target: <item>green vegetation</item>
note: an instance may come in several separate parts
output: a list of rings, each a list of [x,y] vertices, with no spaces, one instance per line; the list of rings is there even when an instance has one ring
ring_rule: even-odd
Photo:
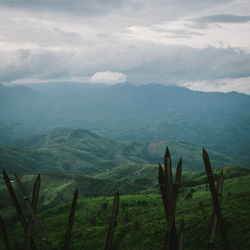
[[[160,194],[138,194],[136,195],[124,195],[120,196],[120,205],[118,219],[118,223],[115,232],[113,243],[113,249],[161,249],[164,239],[166,227],[165,215]],[[184,182],[181,188],[179,198],[177,202],[176,221],[178,231],[182,215],[184,216],[185,230],[185,249],[201,249],[205,248],[208,238],[210,225],[212,214],[212,204],[211,195],[207,184],[204,183],[205,175],[200,173],[191,178],[187,186]],[[249,189],[250,177],[249,170],[242,168],[225,168],[224,174],[225,178],[222,197],[222,211],[226,224],[229,238],[232,249],[238,249],[245,250],[250,248],[250,223],[249,225],[250,217],[249,211],[250,207],[250,193]],[[108,226],[107,220],[111,214],[111,209],[112,197],[83,198],[78,201],[77,207],[70,245],[71,249],[104,249],[106,234]],[[62,248],[64,238],[70,209],[70,202],[53,208],[39,214],[39,219],[48,236],[49,240],[55,249]],[[21,247],[24,243],[24,235],[19,222],[13,226],[8,226],[8,235],[12,245],[16,244]],[[221,243],[221,239],[219,231],[217,229],[215,240],[215,249],[220,249]],[[43,245],[38,234],[35,230],[35,240],[38,246],[42,249]],[[216,177],[220,171],[216,171]],[[72,190],[71,199],[73,194]]]
[[[0,145],[7,145],[12,143],[18,139],[19,139],[33,135],[40,132],[39,129],[35,129],[35,128],[27,124],[9,121],[4,120],[0,120]]]
[[[177,203],[176,222],[178,231],[182,215],[185,221],[185,249],[201,249],[207,242],[212,212],[212,201],[208,186],[201,154],[201,148],[205,143],[216,177],[219,173],[218,168],[224,167],[225,184],[223,190],[222,209],[232,249],[250,249],[250,214],[250,193],[249,189],[250,169],[237,166],[249,167],[250,157],[249,131],[250,127],[250,96],[236,93],[206,93],[196,92],[183,88],[158,85],[136,86],[129,84],[116,85],[112,87],[80,85],[50,85],[34,85],[32,89],[20,86],[11,88],[0,85],[0,167],[5,169],[10,175],[16,173],[20,176],[26,190],[31,194],[33,184],[37,173],[41,173],[42,182],[38,205],[39,219],[55,249],[62,249],[70,206],[74,189],[78,186],[80,199],[78,202],[71,242],[71,249],[100,249],[104,248],[108,225],[107,221],[111,213],[112,194],[118,190],[121,194],[118,221],[113,243],[113,249],[161,249],[166,231],[166,222],[158,185],[158,162],[163,160],[166,144],[171,150],[173,166],[177,165],[177,159],[182,157],[184,169]],[[24,236],[5,185],[0,183],[0,213],[8,227],[8,235],[14,249],[23,248]],[[35,240],[40,249],[44,246],[35,230]],[[217,231],[215,249],[220,249],[221,239]],[[91,129],[94,133],[80,127]],[[98,135],[108,136],[111,140]],[[21,201],[21,205],[25,210],[25,205]],[[19,193],[14,182],[14,189]]]
[[[84,84],[76,84],[50,83],[41,85],[31,85],[32,89],[21,86],[12,87],[0,86],[0,123],[10,124],[10,129],[0,125],[0,134],[7,135],[7,142],[12,142],[16,138],[25,136],[33,131],[45,130],[58,127],[73,127],[89,129],[100,135],[106,136],[117,141],[126,141],[145,142],[170,141],[186,142],[190,144],[205,146],[213,151],[223,153],[222,157],[228,156],[231,161],[225,163],[249,166],[250,134],[250,96],[237,93],[204,93],[179,87],[158,85],[154,84],[136,86],[131,84],[123,84],[111,86],[96,86]],[[10,121],[29,125],[30,131],[23,129],[18,130],[16,126],[11,125]],[[6,139],[5,135],[3,139],[2,146]]]
[[[41,188],[39,196],[38,209],[39,212],[63,203],[70,201],[72,198],[72,193],[77,186],[80,190],[79,197],[86,197],[107,196],[112,195],[115,191],[119,190],[121,194],[132,194],[140,192],[152,186],[145,180],[138,181],[128,179],[126,180],[97,179],[89,176],[80,175],[58,174],[43,174],[41,177]],[[6,187],[3,182],[0,186],[0,212],[6,221],[15,221],[16,217],[15,216],[16,212]],[[34,180],[36,179],[36,175],[32,174],[26,174],[21,176],[21,180],[30,196],[31,197]],[[20,200],[22,201],[20,193],[17,187],[16,183],[12,183],[13,187]],[[25,207],[24,203],[22,202],[21,207]],[[9,175],[12,180],[15,178]]]
[[[152,169],[152,164],[156,165],[162,157],[167,144],[173,152],[173,159],[178,159],[182,157],[184,170],[198,170],[203,168],[203,164],[201,156],[201,146],[182,142],[176,142],[166,141],[146,143],[120,142],[116,142],[104,137],[99,136],[85,129],[79,129],[59,128],[36,135],[30,137],[26,139],[18,140],[15,145],[0,147],[0,166],[5,169],[9,173],[50,173],[81,174],[93,176],[100,178],[117,178],[117,176],[136,176],[138,172],[140,173],[144,172],[144,177],[152,180]],[[208,150],[211,156],[212,165],[218,167],[225,164],[230,165],[236,164],[241,161],[241,156],[228,155],[210,150]],[[173,160],[174,167],[177,163]]]

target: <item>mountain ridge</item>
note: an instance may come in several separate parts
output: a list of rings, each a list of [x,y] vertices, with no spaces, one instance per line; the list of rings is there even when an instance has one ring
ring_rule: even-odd
[[[142,143],[128,142],[117,142],[105,137],[100,136],[85,129],[67,128],[58,128],[24,139],[20,140],[13,145],[0,147],[0,166],[11,173],[61,173],[82,174],[94,176],[120,168],[126,169],[132,173],[136,169],[143,169],[146,165],[150,176],[151,168],[157,168],[158,162],[163,160],[164,151],[168,144],[172,157],[173,166],[176,166],[178,160],[181,156],[183,160],[183,166],[185,170],[198,170],[203,168],[203,163],[201,155],[202,146],[183,142],[162,141],[158,142]],[[243,165],[242,162],[245,162],[247,167],[247,158],[242,160],[240,155],[229,155],[214,151],[208,147],[208,152],[211,153],[211,160],[213,167],[220,167],[224,165]]]
[[[74,127],[90,129],[96,133],[117,140],[131,140],[141,142],[168,139],[178,141],[187,141],[191,143],[208,144],[244,142],[249,142],[250,118],[250,96],[233,92],[229,93],[208,93],[190,90],[186,88],[175,86],[165,86],[157,84],[145,85],[120,84],[111,86],[92,86],[58,84],[53,86],[32,86],[32,88],[22,87],[28,89],[29,97],[26,96],[26,92],[19,91],[19,99],[8,98],[8,93],[1,93],[0,106],[0,120],[6,120],[30,124],[28,125],[41,128],[45,130],[57,127]],[[10,89],[6,92],[12,92],[16,93],[15,88],[5,87]],[[8,103],[3,101],[9,99]]]

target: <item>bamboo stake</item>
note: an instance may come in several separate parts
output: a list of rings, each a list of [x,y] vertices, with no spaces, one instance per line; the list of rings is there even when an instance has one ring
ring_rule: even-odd
[[[2,219],[1,214],[0,216],[0,227],[2,232],[3,238],[3,239],[5,246],[6,250],[10,250],[11,249],[10,246],[6,231],[3,220]]]
[[[223,219],[221,211],[219,199],[217,193],[217,191],[215,187],[213,175],[210,162],[209,157],[205,149],[203,147],[203,158],[207,176],[213,201],[214,207],[220,228],[222,239],[224,249],[226,250],[230,249],[226,231],[225,228]]]
[[[181,228],[180,226],[179,241],[179,250],[183,250],[184,248],[184,219],[182,215]]]
[[[182,166],[182,159],[180,159],[180,160],[177,167],[173,191],[173,196],[172,200],[170,204],[169,217],[167,229],[167,235],[166,240],[167,238],[167,245],[166,243],[167,249],[178,249],[178,240],[174,239],[174,237],[172,237],[174,229],[173,230],[175,215],[177,198],[178,196],[178,190],[181,178]],[[172,244],[171,242],[172,240]]]
[[[42,229],[40,224],[36,217],[34,210],[30,201],[29,200],[28,195],[27,195],[21,182],[19,177],[16,175],[15,174],[15,178],[19,188],[23,196],[24,201],[31,216],[37,226],[38,229],[41,236],[42,240],[48,249],[52,249],[44,232]]]
[[[214,237],[216,229],[217,221],[217,216],[215,210],[213,212],[212,222],[211,225],[209,238],[208,245],[212,245],[214,241]],[[222,168],[220,174],[217,184],[217,196],[218,194],[219,203],[221,203],[222,190],[223,186],[224,179],[223,174],[223,170]]]
[[[171,158],[168,147],[167,146],[166,151],[164,157],[164,161],[165,173],[167,181],[167,194],[168,204],[170,204],[171,199],[172,201],[173,192],[173,188],[172,171],[172,167]]]
[[[109,223],[109,227],[107,235],[106,244],[105,246],[105,250],[110,250],[112,245],[112,241],[115,227],[116,227],[117,222],[116,219],[118,214],[119,204],[119,192],[117,192],[114,197],[113,201],[112,214]]]
[[[166,149],[164,157],[164,163],[166,179],[167,198],[167,207],[169,207],[168,210],[170,210],[171,203],[173,198],[173,186],[172,167],[172,163],[170,153],[168,147],[166,147]],[[173,229],[172,233],[171,246],[172,244],[174,245],[178,244],[178,239],[175,222],[175,220],[174,218],[173,225]],[[165,237],[165,242],[166,244],[167,240]],[[166,236],[167,238],[167,233]]]
[[[77,203],[78,195],[78,188],[75,189],[77,190],[75,190],[72,202],[71,211],[69,217],[68,225],[66,234],[65,238],[65,242],[64,245],[63,250],[67,250],[69,249],[71,234],[73,225],[74,217],[75,212]]]
[[[16,195],[9,178],[5,170],[3,168],[3,176],[8,190],[13,202],[15,208],[17,212],[18,218],[20,219],[22,227],[26,235],[27,231],[27,223],[23,212],[19,203]],[[32,238],[31,241],[31,248],[34,250],[36,250],[37,249],[33,240]]]
[[[168,220],[169,215],[169,211],[168,211],[169,209],[167,201],[168,201],[167,198],[166,181],[166,176],[160,163],[159,164],[159,171],[158,169],[159,181],[160,189],[163,203],[166,217],[166,220]]]
[[[38,203],[38,198],[40,187],[40,174],[39,174],[36,179],[34,184],[32,198],[32,206],[34,210],[35,214],[36,212],[36,211]],[[32,230],[34,221],[33,220],[31,216],[32,215],[29,215],[28,224],[27,232],[26,237],[26,250],[29,250],[30,248],[30,244],[32,236]]]

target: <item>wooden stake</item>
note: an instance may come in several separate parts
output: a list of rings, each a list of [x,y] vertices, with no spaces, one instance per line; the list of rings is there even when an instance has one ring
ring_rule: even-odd
[[[116,227],[117,222],[116,219],[118,214],[119,204],[119,193],[117,192],[114,197],[113,201],[112,214],[109,223],[109,227],[107,235],[106,243],[105,248],[105,250],[110,250],[112,245],[112,241],[115,227]]]
[[[10,246],[6,231],[4,224],[4,223],[1,216],[0,217],[0,227],[2,232],[3,238],[3,239],[5,246],[6,250],[10,250],[11,249]]]
[[[35,214],[36,212],[38,203],[38,199],[40,187],[40,174],[39,174],[36,179],[34,184],[32,198],[32,206],[34,210]],[[28,250],[30,249],[30,245],[32,236],[32,230],[34,221],[33,220],[31,216],[32,215],[29,215],[28,224],[27,232],[26,237],[26,248],[24,249]]]
[[[8,190],[13,202],[15,208],[17,212],[18,218],[20,219],[22,227],[26,235],[27,233],[27,223],[23,212],[19,203],[16,195],[9,178],[5,170],[3,168],[3,176]],[[36,250],[37,249],[34,242],[32,238],[31,239],[31,248],[34,250]]]
[[[203,158],[206,171],[206,172],[208,179],[210,190],[212,196],[214,207],[220,228],[222,238],[223,246],[225,250],[229,250],[229,244],[227,236],[221,211],[219,199],[217,193],[215,186],[213,175],[210,162],[209,157],[205,149],[203,147]]]
[[[19,177],[16,175],[15,174],[15,178],[19,188],[23,196],[23,198],[25,202],[27,208],[31,216],[35,223],[36,224],[41,236],[42,240],[48,249],[52,249],[44,232],[42,229],[40,224],[36,217],[34,210],[31,203],[30,202],[27,194],[26,193],[22,184]]]
[[[74,217],[75,212],[77,203],[78,195],[78,188],[75,189],[77,190],[75,190],[72,202],[71,210],[70,212],[68,224],[67,230],[65,238],[65,242],[64,245],[63,250],[67,250],[69,249],[71,234],[73,225]]]

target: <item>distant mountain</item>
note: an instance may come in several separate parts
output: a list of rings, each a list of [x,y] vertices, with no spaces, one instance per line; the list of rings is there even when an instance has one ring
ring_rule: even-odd
[[[162,141],[183,142],[193,145],[205,146],[214,151],[222,153],[227,159],[234,159],[226,163],[249,166],[250,158],[249,152],[250,148],[250,96],[234,92],[228,93],[205,93],[174,86],[166,86],[154,84],[136,86],[128,83],[111,86],[65,83],[52,84],[9,87],[0,85],[0,133],[1,145],[10,144],[18,138],[57,127],[71,127],[84,128],[117,141],[154,142]],[[20,130],[17,125],[13,131],[13,124],[19,124]],[[10,127],[4,126],[10,123]],[[198,168],[192,165],[192,169]]]
[[[0,165],[8,169],[9,172],[23,172],[27,173],[34,172],[54,172],[72,173],[92,175],[100,172],[107,168],[111,168],[118,165],[133,162],[148,163],[152,158],[154,154],[147,153],[144,160],[141,156],[145,150],[146,152],[146,145],[135,143],[117,143],[103,137],[98,136],[90,131],[82,129],[61,129],[57,129],[33,136],[29,138],[17,141],[14,146],[0,147]]]
[[[113,175],[112,171],[122,173],[125,177],[129,173],[136,176],[138,172],[143,173],[146,168],[146,173],[142,174],[141,177],[150,177],[157,169],[158,161],[163,161],[163,157],[166,145],[169,145],[174,167],[181,156],[183,160],[183,166],[185,170],[199,170],[204,168],[201,155],[201,146],[187,143],[179,142],[164,141],[147,143],[121,142],[116,142],[107,138],[99,136],[87,130],[81,129],[60,128],[56,129],[18,141],[13,145],[0,147],[0,167],[5,169],[11,173],[64,173],[81,174],[94,176],[103,175],[108,178],[107,174]],[[241,156],[228,155],[208,149],[211,154],[211,160],[214,167],[219,167],[225,165],[234,164],[239,165],[242,161]]]
[[[37,127],[30,126],[29,124],[14,122],[12,121],[0,120],[0,146],[5,145],[11,144],[12,143],[19,139],[27,137],[33,135],[42,131],[42,129],[40,129]]]
[[[15,87],[0,86],[0,120],[14,121],[45,129],[56,127],[74,127],[85,128],[116,140],[145,141],[157,141],[161,140],[182,141],[203,145],[214,144],[219,145],[241,143],[250,143],[250,96],[233,92],[227,94],[223,93],[206,93],[194,91],[185,88],[173,86],[166,86],[153,84],[136,86],[128,83],[111,86],[66,83],[58,84],[34,85],[30,88],[21,86]]]

